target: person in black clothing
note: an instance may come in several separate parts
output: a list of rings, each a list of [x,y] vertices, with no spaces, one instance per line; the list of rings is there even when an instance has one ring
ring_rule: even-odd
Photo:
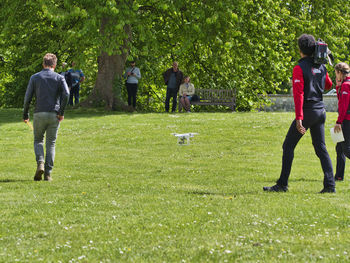
[[[298,65],[293,68],[293,92],[296,118],[292,123],[286,136],[283,147],[282,170],[277,184],[271,187],[263,187],[263,191],[278,192],[284,192],[288,190],[288,181],[294,156],[294,149],[299,141],[309,128],[311,133],[312,141],[316,154],[320,160],[324,175],[323,188],[320,193],[335,193],[335,181],[334,181],[332,164],[325,144],[324,127],[326,116],[322,95],[325,89],[331,88],[332,82],[328,75],[326,68],[323,64],[315,64],[312,56],[314,52],[316,41],[312,35],[303,34],[299,37],[298,42],[301,58]]]
[[[63,76],[64,76],[70,92],[71,89],[72,87],[72,77],[71,72],[65,70],[67,65],[67,63],[63,62],[62,65],[62,71],[58,73]]]
[[[164,81],[167,86],[166,98],[165,103],[165,111],[169,113],[169,108],[170,98],[173,98],[172,111],[173,112],[175,112],[177,104],[177,96],[179,89],[180,86],[183,79],[183,75],[182,71],[179,70],[178,66],[178,62],[174,61],[176,62],[173,62],[173,66],[163,73],[163,75]]]

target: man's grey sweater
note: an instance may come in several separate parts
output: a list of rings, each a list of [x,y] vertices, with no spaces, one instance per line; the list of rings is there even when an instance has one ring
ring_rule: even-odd
[[[43,70],[31,76],[26,92],[24,101],[24,105],[23,118],[28,120],[28,116],[29,106],[34,94],[36,99],[35,112],[55,112],[63,117],[64,111],[68,101],[69,97],[69,90],[65,78],[61,75],[49,69],[43,69]]]

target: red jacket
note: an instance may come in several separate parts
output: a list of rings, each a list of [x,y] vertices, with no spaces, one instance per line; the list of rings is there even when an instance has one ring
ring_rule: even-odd
[[[303,114],[304,94],[304,81],[303,72],[300,66],[298,65],[294,67],[293,72],[293,92],[295,108],[296,120],[303,120]],[[325,90],[329,90],[332,86],[332,81],[329,77],[328,72],[326,75]]]
[[[350,97],[350,76],[345,79],[349,81],[344,81],[341,85],[341,87],[337,86],[336,86],[338,101],[338,118],[336,123],[338,124],[342,124],[344,120],[350,120],[350,111],[348,114],[349,109]]]

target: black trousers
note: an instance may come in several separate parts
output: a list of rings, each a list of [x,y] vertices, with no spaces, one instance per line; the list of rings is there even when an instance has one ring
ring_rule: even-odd
[[[177,104],[177,96],[178,90],[176,88],[172,89],[167,88],[165,104],[165,108],[166,112],[170,112],[169,111],[170,98],[173,98],[172,111],[173,112],[175,112]]]
[[[126,85],[128,96],[128,104],[130,107],[132,104],[135,109],[136,107],[136,97],[138,88],[138,84],[136,83],[126,83]]]
[[[304,120],[302,121],[303,125],[306,129],[310,129],[312,139],[312,143],[316,154],[320,160],[322,168],[324,174],[324,178],[323,183],[324,187],[335,187],[335,183],[333,175],[333,170],[331,160],[327,151],[325,143],[325,137],[324,126],[326,118],[326,113],[324,109],[311,109],[307,110],[304,110]],[[283,146],[282,168],[280,177],[276,184],[283,186],[287,186],[292,164],[294,157],[294,150],[299,141],[303,135],[299,133],[296,127],[296,121],[294,120],[291,125],[284,141]]]
[[[74,98],[74,103],[75,105],[79,104],[79,97],[80,99],[79,93],[80,89],[80,85],[78,84],[79,85],[72,86],[71,90],[70,91],[70,95],[68,104],[71,105],[73,105],[73,96]]]
[[[343,135],[345,140],[345,141],[337,143],[336,147],[337,159],[336,172],[335,177],[344,179],[344,174],[346,158],[350,158],[350,121],[348,120],[344,120],[342,126]]]

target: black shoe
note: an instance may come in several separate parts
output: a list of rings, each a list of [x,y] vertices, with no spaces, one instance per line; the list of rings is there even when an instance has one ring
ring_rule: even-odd
[[[288,191],[288,187],[286,186],[281,186],[277,184],[271,187],[263,187],[264,192],[265,191],[272,192],[284,192]]]
[[[326,187],[322,189],[319,193],[323,194],[324,193],[336,193],[336,191],[334,187]]]
[[[336,176],[334,179],[336,180],[334,181],[343,181],[344,179],[344,178]]]

